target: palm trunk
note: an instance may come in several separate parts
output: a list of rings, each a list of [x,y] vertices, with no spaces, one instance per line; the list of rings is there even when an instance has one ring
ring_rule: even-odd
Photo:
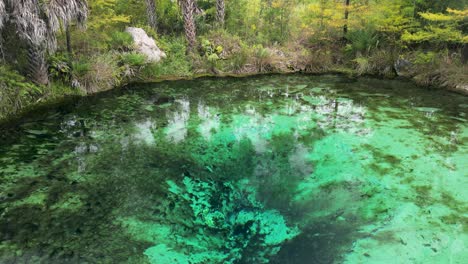
[[[29,45],[28,50],[28,72],[31,79],[35,84],[41,85],[49,85],[48,70],[47,64],[45,58],[45,50],[40,47],[33,45]]]
[[[225,12],[225,5],[224,0],[217,0],[216,3],[216,8],[217,12],[216,14],[216,18],[218,22],[221,26],[222,27],[224,26]]]
[[[189,47],[189,51],[193,52],[195,48],[196,44],[196,29],[194,17],[194,10],[195,6],[194,4],[194,0],[181,0],[183,1],[182,5],[182,9],[184,21],[184,26],[186,38],[188,42]]]
[[[147,12],[148,22],[150,26],[153,30],[157,31],[157,24],[156,9],[156,5],[155,0],[146,0],[146,7]]]
[[[343,28],[344,38],[347,34],[348,30],[348,26],[349,10],[350,0],[346,0],[345,7],[345,13],[344,17],[345,21],[345,24]]]

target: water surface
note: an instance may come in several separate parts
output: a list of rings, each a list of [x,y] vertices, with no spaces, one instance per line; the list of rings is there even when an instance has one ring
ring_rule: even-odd
[[[12,127],[2,127],[0,146],[0,263],[305,263],[464,263],[468,257],[468,122],[468,98],[457,94],[419,89],[406,82],[368,79],[354,80],[339,76],[278,75],[239,79],[205,79],[142,85],[77,100],[29,114]]]

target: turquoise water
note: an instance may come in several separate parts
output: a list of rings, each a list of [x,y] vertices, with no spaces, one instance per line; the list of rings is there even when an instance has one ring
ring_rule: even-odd
[[[15,124],[1,127],[0,154],[0,263],[334,263],[465,263],[468,258],[468,122],[468,97],[445,92],[420,89],[406,82],[365,79],[356,80],[337,76],[275,75],[240,79],[205,79],[140,85],[87,98],[74,100],[26,115]]]

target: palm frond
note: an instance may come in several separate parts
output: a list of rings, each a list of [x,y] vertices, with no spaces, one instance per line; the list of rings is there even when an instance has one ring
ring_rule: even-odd
[[[6,14],[6,9],[5,5],[4,0],[0,0],[0,32],[3,27],[4,23],[4,21],[6,20],[7,12]]]

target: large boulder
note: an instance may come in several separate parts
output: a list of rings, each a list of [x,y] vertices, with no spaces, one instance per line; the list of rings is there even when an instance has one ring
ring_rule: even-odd
[[[156,44],[155,40],[147,35],[144,29],[133,27],[129,27],[125,29],[132,37],[134,41],[135,48],[139,53],[144,54],[147,58],[148,62],[158,62],[162,59],[166,57],[166,54],[162,51],[159,48]]]

